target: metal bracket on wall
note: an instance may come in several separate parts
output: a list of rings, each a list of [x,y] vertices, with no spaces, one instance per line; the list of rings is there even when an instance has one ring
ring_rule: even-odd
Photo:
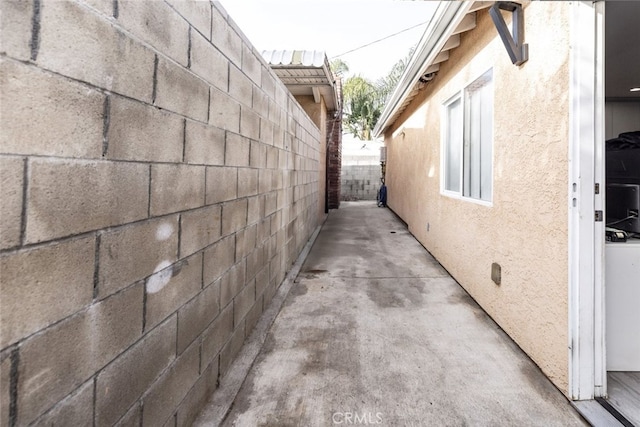
[[[528,60],[528,44],[523,43],[524,35],[524,15],[522,5],[518,3],[509,1],[497,1],[488,11],[503,42],[513,64],[520,65]],[[502,15],[500,10],[504,10],[512,12],[512,30],[511,33]]]

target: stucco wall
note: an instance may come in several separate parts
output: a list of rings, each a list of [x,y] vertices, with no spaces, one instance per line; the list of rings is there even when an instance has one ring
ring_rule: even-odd
[[[0,89],[0,193],[2,219],[0,233],[0,425],[189,425],[229,367],[319,221],[319,163],[325,126],[321,132],[217,2],[92,0],[80,1],[2,1],[1,6]]]
[[[568,197],[568,128],[569,36],[568,5],[560,2],[532,2],[525,9],[525,40],[529,45],[529,61],[519,67],[513,66],[486,10],[479,12],[476,29],[462,34],[461,46],[452,51],[449,60],[443,63],[435,79],[428,83],[386,136],[388,151],[387,180],[389,206],[407,222],[410,230],[459,282],[541,368],[556,385],[566,393],[568,381],[568,254],[567,209]],[[492,207],[440,195],[441,149],[441,115],[444,102],[490,68],[493,68],[494,101],[493,190]],[[499,287],[490,279],[491,265],[494,261],[502,266],[502,283]]]

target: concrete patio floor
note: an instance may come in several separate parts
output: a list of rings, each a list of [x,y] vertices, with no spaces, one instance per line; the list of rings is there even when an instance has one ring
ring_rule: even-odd
[[[412,236],[390,210],[376,207],[375,202],[348,202],[330,213],[288,294],[282,294],[283,303],[272,322],[262,322],[264,341],[256,338],[245,344],[257,357],[242,355],[195,425],[282,426],[370,425],[461,426],[561,426],[588,425],[559,390],[555,388],[539,369],[485,313]]]

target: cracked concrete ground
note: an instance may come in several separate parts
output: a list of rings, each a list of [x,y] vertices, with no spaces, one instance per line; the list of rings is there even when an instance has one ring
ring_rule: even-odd
[[[413,237],[391,211],[376,207],[375,202],[342,203],[340,210],[331,212],[271,327],[257,356],[229,408],[221,408],[220,400],[215,405],[224,418],[222,425],[251,426],[402,425],[429,426],[562,426],[587,425],[561,392],[557,390],[538,368],[484,312]],[[198,425],[210,425],[205,410]]]

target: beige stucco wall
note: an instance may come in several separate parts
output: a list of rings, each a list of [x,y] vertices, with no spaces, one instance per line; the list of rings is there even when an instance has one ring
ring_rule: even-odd
[[[450,59],[442,64],[437,77],[428,83],[386,136],[388,151],[387,181],[389,206],[407,222],[410,230],[419,240],[538,365],[565,394],[568,388],[568,201],[568,126],[569,38],[568,5],[560,2],[533,2],[525,8],[525,40],[529,45],[529,61],[519,67],[513,65],[486,10],[478,12],[477,28],[462,35],[461,46],[451,51]],[[493,68],[494,96],[493,197],[492,206],[440,195],[440,123],[443,103],[490,68]],[[494,261],[502,266],[502,283],[499,287],[491,281],[491,265]]]

